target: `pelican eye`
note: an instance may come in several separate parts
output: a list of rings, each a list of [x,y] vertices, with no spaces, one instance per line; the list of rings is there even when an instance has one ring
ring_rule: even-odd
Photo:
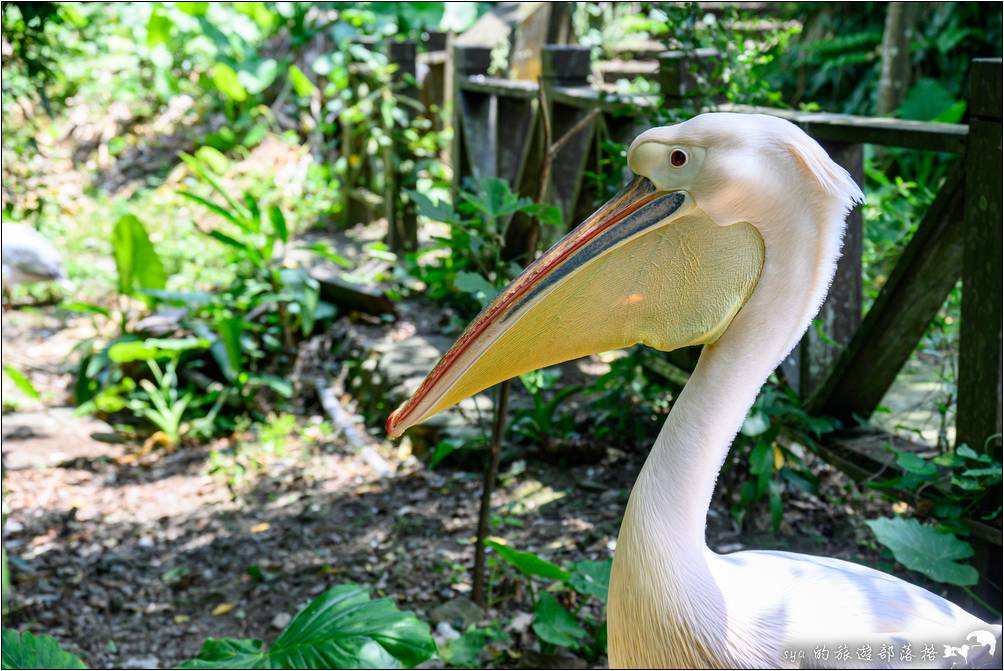
[[[688,159],[687,153],[680,149],[674,149],[670,155],[670,161],[671,165],[678,168],[684,166]]]

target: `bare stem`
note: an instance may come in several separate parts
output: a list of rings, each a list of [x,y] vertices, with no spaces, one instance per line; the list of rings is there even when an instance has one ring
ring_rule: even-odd
[[[485,548],[484,543],[490,531],[491,515],[491,498],[497,477],[501,452],[502,438],[505,429],[510,379],[499,384],[494,413],[493,429],[484,476],[477,532],[473,578],[472,600],[483,609],[487,606],[485,584]]]

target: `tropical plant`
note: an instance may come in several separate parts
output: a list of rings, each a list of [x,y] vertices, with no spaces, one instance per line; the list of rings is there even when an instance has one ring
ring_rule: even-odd
[[[575,562],[567,569],[533,553],[513,548],[498,538],[489,538],[486,543],[502,560],[516,569],[524,576],[534,612],[533,628],[546,651],[554,646],[564,647],[579,651],[593,659],[606,653],[606,622],[586,613],[584,606],[591,600],[600,605],[606,604],[612,560],[582,560]],[[535,587],[535,583],[543,583],[544,587]],[[570,612],[566,606],[573,607]]]
[[[21,632],[4,628],[2,635],[2,669],[82,669],[87,667],[79,657],[64,650],[54,638],[47,636],[36,636],[29,632]]]
[[[523,374],[519,378],[524,388],[530,395],[532,404],[531,408],[519,408],[514,410],[509,429],[511,433],[524,438],[531,444],[539,447],[546,453],[552,451],[555,442],[567,440],[574,433],[574,418],[567,414],[559,414],[559,409],[564,401],[571,396],[581,391],[581,387],[572,385],[556,390],[562,371],[555,369],[543,369]]]
[[[836,420],[809,415],[801,407],[801,402],[792,389],[774,383],[764,386],[744,422],[727,460],[723,477],[730,483],[742,482],[731,502],[731,512],[740,525],[757,503],[767,499],[773,530],[778,531],[783,517],[783,494],[785,487],[793,487],[814,494],[818,491],[818,479],[805,462],[802,446],[813,447],[819,437],[840,427]],[[744,472],[745,477],[736,477]]]
[[[974,518],[986,522],[1000,518],[1001,504],[989,499],[1002,481],[1002,465],[987,453],[978,453],[967,445],[962,445],[932,457],[925,457],[915,452],[899,450],[887,444],[886,448],[893,456],[903,474],[884,480],[866,483],[868,487],[886,492],[898,502],[898,492],[912,492],[915,498],[914,510],[918,516],[929,518],[936,522],[933,526],[908,517],[882,518],[868,522],[878,541],[891,550],[898,561],[908,568],[922,573],[935,580],[965,586],[975,585],[979,576],[973,567],[961,562],[974,554],[971,545],[960,537],[971,534],[966,520]]]
[[[448,236],[435,239],[434,243],[407,257],[409,273],[424,284],[424,292],[429,298],[451,300],[467,316],[472,316],[491,301],[502,287],[515,277],[529,260],[524,254],[510,260],[504,257],[507,227],[515,214],[524,214],[550,226],[559,226],[562,221],[560,209],[555,206],[534,203],[531,199],[515,194],[506,182],[497,178],[486,178],[460,192],[458,203],[452,206],[443,202],[434,202],[422,193],[413,192],[409,195],[417,204],[419,214],[431,220],[449,225]]]
[[[430,634],[428,626],[411,613],[398,611],[391,599],[371,600],[367,591],[356,585],[348,584],[331,588],[313,600],[298,613],[268,648],[259,640],[221,638],[207,640],[196,658],[179,666],[183,669],[248,668],[253,669],[279,668],[294,669],[339,668],[412,668],[436,655],[436,645]]]
[[[372,600],[366,590],[352,583],[331,588],[309,602],[289,623],[267,649],[261,640],[222,638],[211,638],[205,641],[197,657],[180,665],[181,669],[225,669],[230,668],[263,669],[274,668],[297,669],[348,668],[412,668],[436,655],[437,649],[428,627],[412,613],[399,611],[390,599]],[[86,668],[80,659],[64,650],[50,637],[3,629],[3,669]]]

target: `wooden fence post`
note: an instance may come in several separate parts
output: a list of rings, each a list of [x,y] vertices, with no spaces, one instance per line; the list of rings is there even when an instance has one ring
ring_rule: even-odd
[[[862,280],[863,222],[862,209],[860,204],[848,214],[842,248],[835,275],[826,299],[799,345],[782,363],[781,367],[787,381],[803,400],[810,398],[824,380],[827,373],[844,348],[851,340],[861,324],[863,304],[863,291]],[[846,169],[856,183],[863,187],[864,178],[863,145],[846,143],[822,142],[823,147],[834,161]]]
[[[417,57],[427,70],[421,83],[420,98],[427,111],[434,128],[439,129],[443,128],[443,113],[451,97],[451,91],[448,87],[449,77],[447,50],[451,34],[440,31],[429,31],[426,38],[423,53]]]
[[[413,173],[407,176],[400,174],[399,165],[395,165],[395,156],[398,160],[407,159],[407,151],[394,141],[383,148],[384,180],[384,211],[388,229],[388,246],[396,253],[417,248],[417,215],[410,201],[402,205],[400,190],[414,185],[405,183],[414,177]],[[398,42],[393,40],[386,44],[388,61],[398,67],[393,76],[397,89],[396,93],[414,100],[418,99],[418,91],[415,84],[416,66],[416,43],[412,40]],[[399,134],[393,126],[383,130],[393,138]]]
[[[720,59],[719,52],[713,48],[700,48],[693,50],[674,50],[663,52],[658,56],[659,65],[658,80],[660,90],[668,107],[684,107],[688,101],[693,101],[695,110],[700,110],[709,91],[704,90],[714,75],[714,67]]]
[[[469,126],[475,111],[470,109],[460,84],[460,79],[476,75],[487,75],[491,62],[491,47],[454,45],[453,52],[452,92],[451,90],[452,106],[451,122],[453,130],[451,152],[451,163],[453,170],[453,186],[454,198],[462,185],[464,178],[471,175],[470,156],[471,148],[467,146],[467,137],[471,130]],[[474,147],[477,154],[489,150],[488,146]],[[493,137],[484,137],[483,140],[487,146],[493,142]]]
[[[1001,59],[975,59],[971,72],[969,149],[966,154],[965,245],[963,268],[962,317],[960,335],[957,440],[981,452],[989,439],[995,458],[1001,458],[1001,413],[1002,279],[1002,193]]]
[[[575,129],[592,110],[562,105],[554,102],[553,90],[558,87],[588,87],[591,70],[590,48],[582,45],[552,45],[545,45],[541,55],[543,98],[548,108],[547,113],[550,120],[550,144],[566,141],[558,152],[554,155],[547,198],[560,206],[567,227],[575,224],[576,208],[585,165],[591,145],[595,123],[590,123],[576,131],[565,141],[566,134]]]
[[[956,444],[967,444],[978,452],[988,451],[998,461],[1002,457],[1002,397],[1002,59],[974,59],[970,73],[970,114],[968,148],[965,157],[964,245],[962,275],[962,299],[956,429]],[[974,542],[975,555],[972,562],[982,577],[975,590],[986,601],[997,604],[1001,601],[1002,568],[999,547],[985,542]],[[991,514],[1000,504],[1002,488],[999,484],[986,495],[980,514]]]

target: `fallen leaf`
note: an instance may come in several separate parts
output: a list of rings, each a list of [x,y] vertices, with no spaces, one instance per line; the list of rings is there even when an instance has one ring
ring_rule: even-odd
[[[173,620],[175,624],[183,624],[189,621],[190,617],[187,615],[179,614],[174,616]]]
[[[221,616],[225,615],[233,610],[236,606],[236,604],[229,602],[222,602],[215,607],[210,613],[214,616]]]
[[[268,522],[262,522],[251,527],[249,531],[254,534],[262,533],[268,530],[270,526]]]

